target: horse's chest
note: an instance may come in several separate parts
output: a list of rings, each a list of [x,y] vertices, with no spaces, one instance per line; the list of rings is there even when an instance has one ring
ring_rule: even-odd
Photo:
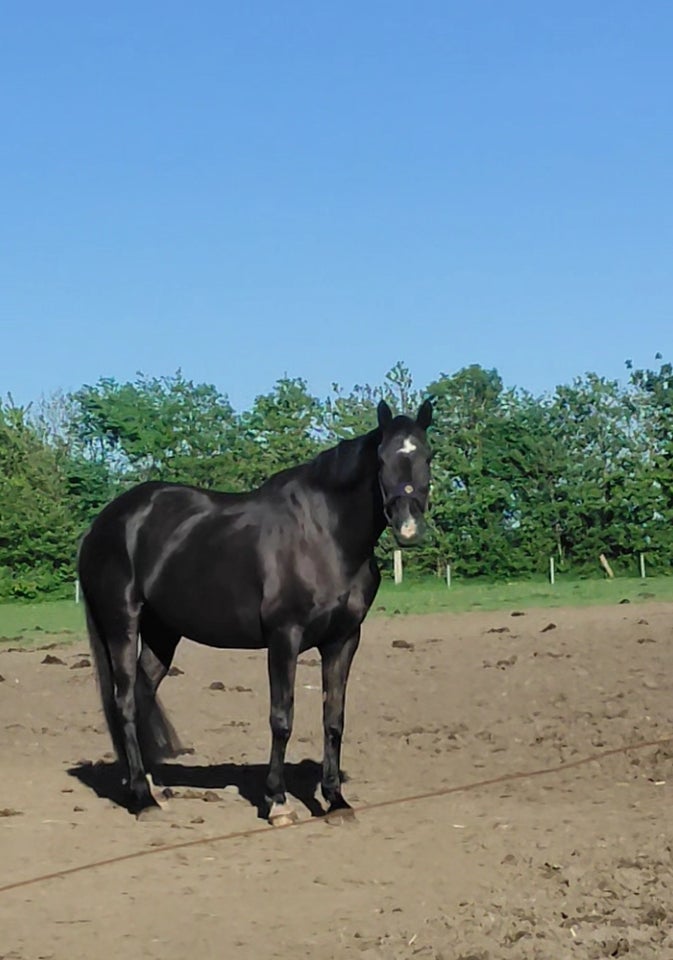
[[[348,551],[329,530],[327,522],[319,527],[314,516],[310,522],[279,524],[279,529],[266,539],[267,549],[259,551],[262,561],[262,622],[268,625],[294,624],[302,628],[305,647],[318,645],[353,632],[363,620],[374,593],[372,565],[370,560],[354,562]]]
[[[342,577],[337,590],[313,597],[306,620],[305,631],[308,645],[317,645],[346,636],[354,632],[363,621],[376,589],[371,582],[367,571],[355,577]]]
[[[334,603],[314,607],[309,613],[304,624],[304,647],[318,646],[349,635],[357,629],[363,617],[364,613],[345,598],[339,598]]]

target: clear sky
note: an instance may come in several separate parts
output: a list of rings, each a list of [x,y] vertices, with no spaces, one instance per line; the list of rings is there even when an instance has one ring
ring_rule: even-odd
[[[283,374],[304,376],[319,396],[332,384],[377,383],[398,358],[409,364],[418,386],[470,363],[498,367],[507,384],[542,392],[587,370],[621,378],[625,358],[652,366],[656,350],[670,360],[673,329],[673,4],[669,2],[418,0],[195,2],[22,2],[3,4],[0,48],[0,393],[24,403],[56,388],[73,389],[104,376],[163,375],[181,368],[188,378],[215,383],[240,410]]]

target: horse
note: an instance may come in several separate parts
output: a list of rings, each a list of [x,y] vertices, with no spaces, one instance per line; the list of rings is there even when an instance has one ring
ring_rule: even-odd
[[[271,750],[264,796],[270,824],[288,824],[297,817],[286,797],[284,770],[286,748],[292,732],[295,677],[298,656],[313,646],[319,651],[322,669],[324,745],[321,790],[329,814],[352,809],[343,796],[340,763],[347,681],[364,620],[382,580],[374,549],[387,524],[400,546],[414,546],[423,539],[429,492],[431,455],[426,432],[432,421],[432,403],[426,399],[414,417],[394,415],[384,400],[377,405],[377,427],[363,435],[342,441],[303,464],[278,472],[249,493],[227,493],[161,481],[142,482],[117,496],[101,510],[82,539],[78,555],[78,569],[90,642],[105,718],[118,759],[124,769],[129,811],[140,817],[155,814],[159,806],[148,781],[157,760],[180,752],[177,737],[157,698],[158,687],[168,671],[181,637],[215,648],[266,649],[270,695]]]

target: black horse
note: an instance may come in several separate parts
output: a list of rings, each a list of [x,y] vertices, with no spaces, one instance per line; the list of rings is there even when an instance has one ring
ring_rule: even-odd
[[[322,659],[324,742],[322,792],[330,811],[349,808],[341,792],[340,759],[347,678],[364,619],[381,581],[373,550],[388,521],[399,545],[417,544],[423,536],[430,477],[430,454],[425,433],[433,418],[430,401],[423,402],[415,419],[394,415],[383,400],[378,407],[378,427],[361,437],[343,441],[304,464],[276,474],[251,493],[231,494],[160,482],[142,483],[119,496],[102,510],[83,539],[79,554],[79,575],[106,720],[119,759],[127,769],[131,810],[140,813],[157,806],[145,772],[160,757],[175,753],[177,739],[155,696],[182,636],[216,648],[268,649],[272,745],[266,792],[270,822],[279,824],[294,816],[286,801],[284,758],[293,723],[294,682],[298,654],[316,646]]]

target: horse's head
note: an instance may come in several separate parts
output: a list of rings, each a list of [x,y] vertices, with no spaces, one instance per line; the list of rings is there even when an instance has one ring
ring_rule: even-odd
[[[425,531],[424,515],[428,505],[431,453],[427,442],[426,431],[432,420],[432,405],[427,399],[420,407],[415,420],[405,416],[394,417],[388,405],[382,400],[378,406],[378,421],[381,432],[381,441],[378,448],[379,464],[379,482],[383,500],[384,513],[398,543],[402,546],[416,545],[421,542]]]

